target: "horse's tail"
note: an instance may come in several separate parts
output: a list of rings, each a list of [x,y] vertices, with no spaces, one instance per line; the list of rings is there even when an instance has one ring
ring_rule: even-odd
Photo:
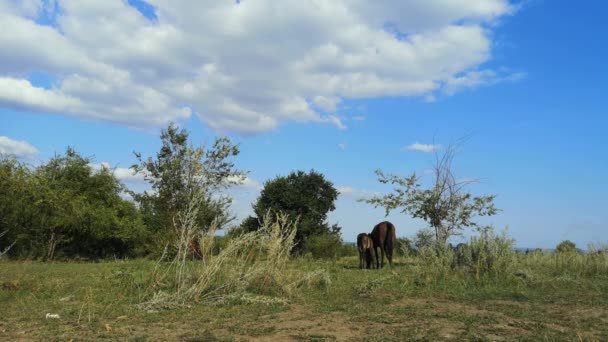
[[[386,237],[384,243],[385,250],[389,256],[389,260],[393,259],[392,258],[393,245],[393,241],[395,238],[395,226],[391,223],[387,221],[386,223],[387,229]]]

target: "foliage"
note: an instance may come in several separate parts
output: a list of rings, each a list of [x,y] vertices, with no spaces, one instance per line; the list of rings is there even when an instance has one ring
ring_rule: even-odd
[[[219,195],[220,191],[241,182],[245,174],[235,169],[235,165],[228,159],[239,154],[239,145],[233,145],[228,137],[217,138],[210,148],[191,146],[188,141],[189,134],[185,129],[179,130],[174,124],[170,124],[167,128],[163,129],[160,136],[162,145],[155,158],[149,157],[145,160],[140,153],[135,153],[139,163],[132,166],[133,171],[143,174],[145,179],[152,187],[152,191],[141,194],[132,192],[130,193],[139,204],[146,224],[155,234],[156,250],[162,249],[168,242],[171,246],[183,232],[179,215],[188,211],[194,198],[197,206],[193,224],[197,230],[206,230],[213,226],[219,230],[233,218],[227,212],[232,199],[225,195]]]
[[[480,235],[471,237],[468,244],[461,244],[460,248],[456,247],[456,264],[462,267],[466,267],[470,273],[475,275],[475,278],[478,282],[484,279],[496,279],[508,277],[514,274],[515,261],[514,240],[508,237],[506,230],[500,234],[496,234],[493,228],[489,227],[480,231]]]
[[[338,250],[338,256],[341,258],[345,257],[358,256],[358,250],[356,246],[356,244],[346,243],[347,242],[343,242]]]
[[[419,250],[427,248],[434,248],[436,244],[435,235],[433,231],[429,229],[422,229],[417,231],[415,237],[414,235],[413,243],[416,249]]]
[[[0,250],[0,258],[4,255],[12,248],[15,243],[16,242],[13,242],[9,244],[1,249]],[[0,238],[1,238],[9,231],[2,231],[4,232],[0,232]]]
[[[414,242],[408,238],[397,238],[394,243],[394,248],[396,256],[401,257],[407,257],[416,255],[416,249],[414,245]]]
[[[471,237],[468,243],[461,243],[454,248],[441,244],[435,244],[425,245],[418,249],[416,258],[420,266],[419,271],[436,279],[445,279],[459,275],[473,278],[477,282],[493,282],[507,279],[515,275],[516,261],[513,240],[508,237],[506,231],[497,235],[491,227],[482,230],[478,236]]]
[[[556,246],[556,252],[560,254],[566,254],[579,253],[578,249],[576,247],[575,243],[569,240],[565,240],[561,242]]]
[[[338,235],[341,228],[335,224],[331,226],[326,222],[328,213],[336,209],[334,203],[338,196],[338,191],[334,188],[333,184],[325,179],[323,175],[313,170],[308,173],[301,171],[293,172],[286,176],[279,176],[265,183],[260,195],[252,206],[256,217],[250,217],[244,220],[241,226],[243,231],[254,231],[265,224],[263,220],[264,216],[267,212],[283,212],[292,217],[299,217],[298,230],[295,239],[295,246],[294,251],[299,252],[303,251],[310,237],[329,234]]]
[[[10,159],[0,161],[1,176],[0,185],[9,195],[0,199],[3,220],[0,229],[8,230],[16,243],[9,253],[12,256],[44,257],[51,260],[57,256],[68,257],[101,258],[113,256],[128,256],[137,254],[138,247],[145,238],[146,232],[140,214],[132,203],[120,197],[123,188],[108,168],[103,167],[97,172],[90,167],[91,160],[80,155],[73,148],[67,148],[65,155],[58,155],[33,170]]]
[[[518,265],[522,273],[526,278],[536,282],[577,282],[583,279],[594,278],[601,278],[606,282],[608,273],[608,249],[606,246],[590,245],[588,253],[583,254],[577,252],[553,253],[546,251],[537,251],[527,254],[518,255]]]
[[[471,227],[479,229],[484,228],[472,220],[476,216],[491,216],[498,212],[493,203],[495,195],[474,196],[465,191],[465,187],[473,182],[469,180],[458,180],[454,177],[452,169],[452,162],[456,152],[456,146],[450,144],[442,155],[437,154],[433,170],[434,178],[432,186],[428,189],[422,189],[421,178],[414,173],[408,177],[386,174],[380,170],[375,170],[379,181],[384,184],[390,183],[397,186],[392,193],[380,197],[375,196],[370,199],[360,199],[376,207],[380,206],[385,208],[387,216],[393,209],[400,209],[401,213],[408,213],[415,218],[420,218],[427,222],[435,231],[435,238],[437,242],[445,245],[450,237],[461,233],[464,228]]]
[[[3,237],[0,241],[0,251],[7,252],[16,242],[19,236],[29,224],[29,219],[33,214],[29,208],[31,204],[30,195],[32,189],[31,185],[32,171],[25,165],[17,161],[13,156],[7,155],[0,155],[0,231]]]
[[[311,236],[306,240],[304,248],[303,253],[310,253],[314,259],[334,259],[341,255],[340,254],[342,249],[342,244],[341,240],[339,236],[335,234],[324,234],[320,235],[315,235]]]

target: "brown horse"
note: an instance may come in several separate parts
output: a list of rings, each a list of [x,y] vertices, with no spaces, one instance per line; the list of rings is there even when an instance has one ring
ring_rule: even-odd
[[[385,252],[389,263],[392,267],[392,261],[393,243],[396,234],[395,227],[393,224],[387,221],[385,221],[380,223],[375,226],[370,234],[369,234],[373,242],[373,246],[374,252],[376,259],[376,268],[380,268],[384,266],[384,257]],[[379,247],[381,251],[381,256],[379,261],[378,257],[378,253],[377,248]]]
[[[357,245],[359,253],[360,264],[359,267],[361,270],[363,267],[364,260],[365,258],[366,268],[369,269],[371,268],[373,262],[372,251],[373,246],[373,242],[370,236],[366,233],[362,233],[357,236]]]

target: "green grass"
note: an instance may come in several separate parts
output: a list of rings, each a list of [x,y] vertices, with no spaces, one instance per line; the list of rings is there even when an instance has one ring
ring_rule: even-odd
[[[150,274],[156,263],[143,260],[97,263],[70,263],[0,262],[0,340],[119,340],[136,341],[181,340],[191,341],[264,339],[318,341],[347,340],[377,341],[438,340],[608,340],[608,274],[559,271],[549,258],[538,263],[518,263],[526,266],[529,278],[510,277],[496,281],[479,281],[461,272],[438,278],[431,277],[412,260],[399,260],[394,267],[380,270],[358,270],[358,259],[352,257],[334,261],[290,260],[286,271],[312,272],[321,269],[327,272],[329,279],[303,286],[284,304],[246,304],[242,302],[229,302],[223,305],[211,305],[204,301],[172,310],[160,311],[146,311],[135,308],[149,295]],[[58,314],[60,319],[45,319],[46,313]]]

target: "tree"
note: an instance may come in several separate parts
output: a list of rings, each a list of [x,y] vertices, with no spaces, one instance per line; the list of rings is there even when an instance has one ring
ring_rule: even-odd
[[[29,185],[31,177],[31,170],[24,164],[20,162],[12,155],[0,155],[0,234],[3,238],[0,241],[0,253],[5,254],[15,243],[24,227],[29,225],[27,212],[27,208],[31,202],[28,195],[31,188]]]
[[[156,235],[162,245],[173,241],[183,233],[184,224],[179,216],[191,211],[194,202],[196,216],[191,224],[205,231],[212,225],[220,229],[232,219],[227,211],[232,199],[228,196],[219,193],[232,185],[239,184],[245,176],[244,172],[236,170],[234,164],[227,159],[239,154],[239,145],[233,145],[228,137],[217,138],[211,148],[195,147],[188,143],[189,134],[185,129],[180,130],[172,123],[160,132],[162,145],[154,160],[151,156],[144,160],[141,153],[134,152],[139,162],[131,167],[136,173],[142,173],[152,188],[151,192],[146,191],[142,194],[129,192],[139,204],[146,223]]]
[[[72,148],[67,148],[65,155],[58,155],[36,169],[33,182],[36,189],[34,207],[38,217],[39,236],[44,236],[47,247],[46,258],[53,259],[59,246],[62,255],[69,257],[78,256],[93,258],[134,255],[134,252],[145,238],[146,231],[139,213],[133,203],[120,197],[124,188],[109,168],[103,167],[99,170],[92,170],[91,159],[82,156]]]
[[[253,209],[256,217],[249,217],[244,220],[241,226],[243,231],[253,231],[264,225],[263,218],[268,211],[277,213],[282,212],[293,218],[299,217],[294,250],[297,254],[303,250],[309,237],[327,234],[339,235],[340,227],[335,224],[331,226],[326,222],[328,213],[336,209],[334,203],[339,194],[331,182],[327,181],[322,174],[311,170],[308,174],[302,171],[292,172],[287,176],[279,176],[265,183],[262,192],[253,205]]]
[[[48,162],[33,169],[10,160],[0,161],[0,188],[2,193],[6,192],[7,196],[0,196],[0,230],[7,230],[10,235],[9,241],[14,241],[16,245],[7,253],[13,256],[43,257],[51,260],[57,255],[68,257],[78,256],[92,258],[133,255],[145,234],[145,228],[140,216],[133,203],[121,198],[122,186],[109,169],[93,170],[90,165],[91,160],[80,155],[73,148],[67,148],[65,155],[57,155]]]
[[[473,221],[475,216],[488,216],[495,215],[498,210],[494,206],[495,195],[474,196],[464,189],[475,180],[458,180],[454,177],[452,169],[452,162],[457,150],[458,145],[449,145],[442,154],[436,153],[433,168],[434,181],[429,189],[422,189],[421,178],[414,173],[408,177],[402,177],[390,174],[386,174],[380,170],[375,170],[379,181],[384,184],[389,183],[397,186],[392,193],[380,197],[376,196],[370,199],[361,199],[361,201],[371,204],[375,207],[385,207],[387,216],[393,209],[400,209],[401,213],[408,213],[415,218],[420,218],[427,222],[434,231],[436,241],[441,244],[446,245],[450,236],[459,235],[465,227],[482,228],[479,224]]]

